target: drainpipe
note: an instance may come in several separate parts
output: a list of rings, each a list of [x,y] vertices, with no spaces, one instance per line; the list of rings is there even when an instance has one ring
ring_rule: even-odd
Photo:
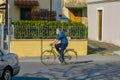
[[[52,7],[52,0],[50,0],[50,13],[51,15]],[[51,16],[50,19],[51,21]]]
[[[52,11],[52,0],[50,0],[50,11]]]

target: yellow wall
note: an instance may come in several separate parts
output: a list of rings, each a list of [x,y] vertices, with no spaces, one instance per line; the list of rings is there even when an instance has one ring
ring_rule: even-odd
[[[11,52],[16,53],[19,57],[23,57],[36,56],[40,56],[41,52],[41,40],[12,40],[11,43]],[[78,55],[87,55],[87,41],[85,40],[69,40],[69,44],[68,48],[74,48],[75,51],[77,51]],[[54,40],[43,40],[43,51],[47,49],[50,49],[49,44]]]
[[[0,23],[4,22],[3,21],[3,14],[4,13],[0,12]]]

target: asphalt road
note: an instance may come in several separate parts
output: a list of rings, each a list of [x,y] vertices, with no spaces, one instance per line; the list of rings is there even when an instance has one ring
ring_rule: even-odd
[[[109,58],[112,60],[110,60],[106,58],[107,60],[100,58],[100,61],[99,58],[96,58],[97,60],[92,59],[92,56],[91,58],[89,57],[87,58],[81,57],[80,60],[78,60],[76,64],[72,65],[62,65],[57,62],[53,65],[49,66],[46,66],[40,63],[38,59],[34,58],[30,59],[23,58],[25,59],[20,60],[20,62],[21,70],[19,74],[12,79],[15,80],[120,80],[120,59],[118,59],[117,58],[119,58],[118,55],[116,59],[111,57]]]

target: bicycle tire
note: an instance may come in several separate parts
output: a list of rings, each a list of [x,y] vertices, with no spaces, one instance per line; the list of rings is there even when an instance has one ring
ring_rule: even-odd
[[[78,52],[74,51],[74,49],[70,49],[66,50],[66,52],[64,54],[64,59],[67,64],[75,64],[77,60],[77,53]]]
[[[52,51],[49,50],[45,50],[45,51],[41,53],[41,63],[45,65],[51,65],[55,63],[56,56],[55,55],[53,52],[51,54],[50,52]]]

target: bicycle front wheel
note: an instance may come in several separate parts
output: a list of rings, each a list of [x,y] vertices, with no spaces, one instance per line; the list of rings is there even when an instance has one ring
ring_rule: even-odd
[[[54,53],[49,50],[45,50],[45,51],[41,53],[41,63],[45,65],[50,65],[54,64],[56,58]]]
[[[68,64],[72,64],[76,63],[77,59],[77,52],[71,49],[69,49],[65,52],[64,56],[65,62]]]

